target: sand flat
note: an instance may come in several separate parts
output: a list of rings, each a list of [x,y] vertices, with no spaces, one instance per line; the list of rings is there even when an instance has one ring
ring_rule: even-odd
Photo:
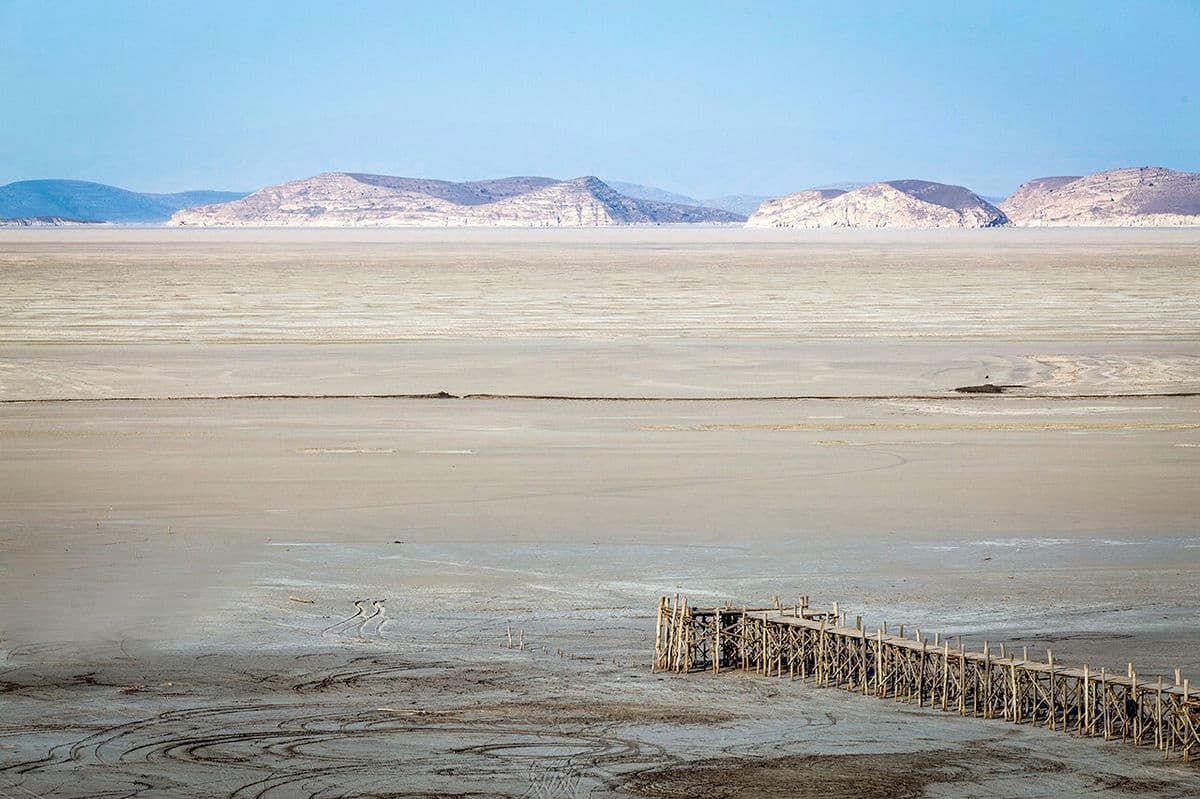
[[[1131,336],[1195,339],[1200,330],[1200,251],[1195,230],[1064,231],[1016,230],[861,233],[856,231],[794,232],[678,228],[587,231],[280,231],[111,230],[5,231],[0,234],[0,341],[29,343],[351,341],[558,338],[583,339],[685,337],[776,339],[871,338],[1125,339]]]

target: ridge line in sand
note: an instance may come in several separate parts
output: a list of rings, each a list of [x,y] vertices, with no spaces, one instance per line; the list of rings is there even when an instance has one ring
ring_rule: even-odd
[[[0,398],[0,404],[82,403],[217,401],[259,400],[505,400],[591,402],[699,402],[707,403],[732,402],[843,401],[889,401],[894,400],[917,401],[977,401],[986,399],[1071,401],[1076,400],[1193,398],[1200,397],[1200,391],[1164,392],[1045,394],[952,393],[946,394],[800,395],[730,396],[618,396],[496,393],[472,393],[457,395],[446,392],[420,393],[292,394],[247,393],[241,394],[80,397]]]

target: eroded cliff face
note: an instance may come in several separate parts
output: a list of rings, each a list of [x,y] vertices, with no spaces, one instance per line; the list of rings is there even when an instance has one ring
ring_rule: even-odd
[[[1000,206],[1015,224],[1025,226],[1167,226],[1200,225],[1200,174],[1175,171],[1159,167],[1144,167],[1106,171],[1084,176],[1038,178],[1023,185]]]
[[[569,227],[641,224],[741,223],[744,217],[720,210],[635,199],[623,196],[595,177],[583,177],[564,181],[525,177],[464,183],[341,173],[329,173],[262,189],[241,200],[183,210],[172,217],[170,224],[192,226],[411,226]]]
[[[749,218],[747,225],[757,227],[786,227],[807,226],[795,224],[800,221],[810,219],[820,206],[828,200],[838,197],[846,192],[834,189],[825,190],[808,190],[787,195],[783,197],[765,200]]]
[[[903,228],[992,227],[1008,224],[1008,219],[1001,211],[965,188],[926,181],[905,180],[870,184],[851,191],[831,189],[806,191],[764,202],[748,222],[748,226],[799,228],[860,227],[867,228]]]

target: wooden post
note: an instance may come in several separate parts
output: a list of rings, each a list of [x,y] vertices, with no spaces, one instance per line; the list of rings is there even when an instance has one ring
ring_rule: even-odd
[[[965,653],[960,636],[958,645],[959,655],[959,696],[958,709],[961,716],[966,714],[965,702],[966,686],[966,668]]]
[[[1049,686],[1049,729],[1056,729],[1055,689],[1055,680],[1054,663],[1052,651],[1047,648],[1047,658],[1050,671]]]
[[[922,646],[919,657],[920,661],[918,666],[917,681],[917,689],[918,707],[923,706],[924,698],[925,666],[927,658],[927,642],[922,641]],[[918,629],[918,640],[920,640],[920,634]]]
[[[1160,675],[1157,682],[1155,716],[1155,747],[1160,749],[1163,748],[1164,738],[1163,724],[1162,705],[1163,677]]]
[[[1087,735],[1092,735],[1091,722],[1090,687],[1089,665],[1084,664],[1083,669],[1083,711],[1081,715],[1081,733]]]
[[[667,649],[667,667],[668,671],[679,672],[679,633],[682,632],[682,626],[679,622],[679,594],[677,590],[674,599],[671,603],[671,645]]]
[[[680,595],[677,591],[674,596],[670,623],[672,646],[669,652],[670,659],[667,667],[672,671],[679,672],[679,651],[681,643],[680,636],[680,620],[681,600]]]
[[[943,665],[941,695],[941,709],[943,712],[947,711],[949,676],[949,644],[948,641],[943,644]]]
[[[1191,697],[1190,686],[1190,680],[1185,678],[1182,682],[1183,684],[1183,699],[1180,706],[1180,710],[1185,720],[1189,720],[1188,709]],[[1193,741],[1193,732],[1185,728],[1184,734],[1187,735],[1186,742],[1183,748],[1183,755],[1186,763],[1191,761],[1191,748]],[[1190,720],[1187,725],[1190,727]]]
[[[718,608],[714,610],[714,641],[712,653],[713,669],[714,673],[720,673],[720,661],[722,649],[721,636],[722,619],[721,618],[721,610]]]
[[[867,634],[861,623],[861,615],[858,618],[858,627],[861,639],[860,652],[860,684],[861,692],[864,696],[868,693],[867,678],[867,661],[869,646],[867,638]]]
[[[985,701],[983,717],[988,719],[992,718],[992,665],[989,642],[985,640],[984,647],[985,669],[984,680],[985,686],[984,697]]]
[[[1106,741],[1110,739],[1110,724],[1109,701],[1106,678],[1106,670],[1102,666],[1101,673],[1101,688],[1102,712],[1103,736]]]
[[[1136,671],[1131,668],[1130,674],[1131,688],[1135,710],[1135,717],[1132,729],[1133,740],[1135,745],[1141,745],[1144,729],[1143,698],[1137,688]]]
[[[748,667],[748,619],[746,614],[747,610],[744,605],[741,610],[739,629],[739,652],[741,668],[744,672]]]
[[[1010,660],[1009,664],[1010,682],[1010,689],[1011,719],[1014,723],[1021,723],[1023,719],[1023,710],[1020,700],[1018,685],[1017,666],[1014,660]]]
[[[657,670],[660,662],[661,654],[662,633],[663,611],[663,605],[665,598],[660,596],[656,617],[656,627],[655,656],[651,671],[652,674]],[[511,648],[511,625],[509,625],[508,638],[509,648]]]
[[[825,628],[826,622],[823,617],[819,623],[819,634],[814,672],[814,677],[818,685],[824,685],[823,678],[825,671]]]
[[[768,674],[767,651],[767,626],[764,620],[760,625],[759,644],[758,672],[764,674]]]
[[[674,622],[675,654],[674,671],[682,673],[685,655],[686,641],[686,626],[685,622],[686,606],[686,597],[682,597],[676,607]]]
[[[886,695],[883,686],[883,631],[881,627],[877,635],[876,666],[875,670],[876,686],[876,695],[882,697]]]

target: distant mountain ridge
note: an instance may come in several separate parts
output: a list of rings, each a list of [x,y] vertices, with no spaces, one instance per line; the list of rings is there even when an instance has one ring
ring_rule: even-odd
[[[696,206],[707,206],[705,202],[690,196],[650,186],[623,181],[602,179],[605,183],[618,192],[628,197],[676,204]]]
[[[140,193],[105,184],[75,180],[46,179],[15,182],[0,186],[0,218],[17,219],[53,218],[87,222],[144,223],[165,222],[178,210],[203,204],[225,202],[243,197],[246,193],[201,190],[166,194]]]
[[[850,190],[835,188],[812,189],[764,202],[746,224],[752,227],[819,228],[844,227],[891,228],[999,227],[1010,223],[1001,210],[964,187],[921,180],[897,180],[869,184]]]
[[[726,211],[748,218],[768,197],[764,195],[726,195],[712,198],[700,199],[651,186],[622,181],[604,180],[607,184],[622,194],[634,198],[717,209]]]
[[[356,173],[333,172],[267,187],[239,200],[180,211],[171,216],[170,224],[184,226],[356,226],[367,227],[412,226],[569,227],[649,224],[742,223],[746,217],[717,209],[627,197],[592,175],[568,180],[526,176],[463,183]]]
[[[84,220],[52,216],[35,216],[33,217],[24,217],[8,218],[0,217],[0,227],[63,227],[98,224],[103,224]]]
[[[751,227],[989,227],[1010,224],[1025,226],[1200,226],[1200,174],[1153,167],[1113,169],[1088,175],[1050,176],[1026,181],[1007,199],[979,195],[964,187],[919,180],[835,183],[776,198],[740,195],[701,199],[642,184],[585,177],[568,180],[531,176],[460,182],[339,171],[263,188],[253,193],[202,190],[171,193],[145,193],[83,180],[25,180],[0,186],[0,223],[7,227],[59,226],[91,223],[204,225],[431,226],[593,226],[646,224],[734,224],[744,220]]]
[[[1200,225],[1200,173],[1181,172],[1159,167],[1142,167],[1106,171],[1084,176],[1061,176],[1038,178],[1024,183],[1000,206],[1016,224],[1024,226],[1169,226]]]
[[[727,195],[704,200],[703,205],[732,212],[748,217],[755,212],[762,203],[769,197],[761,195],[736,194],[738,195]]]

